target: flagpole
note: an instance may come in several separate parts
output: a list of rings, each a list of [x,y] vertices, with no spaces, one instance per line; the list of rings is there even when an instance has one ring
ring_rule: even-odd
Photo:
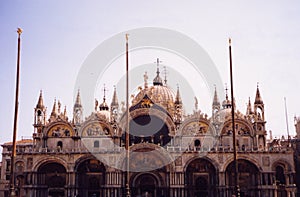
[[[16,196],[15,189],[15,181],[14,172],[16,152],[16,142],[17,128],[18,112],[18,108],[19,100],[18,102],[19,92],[19,84],[20,66],[20,53],[21,41],[21,37],[22,29],[20,28],[17,29],[18,37],[18,45],[17,64],[16,83],[15,102],[15,111],[14,115],[13,132],[13,137],[12,152],[11,157],[10,176],[10,197],[14,197]]]
[[[126,142],[125,146],[126,150],[126,187],[126,197],[130,197],[130,187],[129,183],[130,169],[130,153],[129,149],[130,143],[129,139],[130,135],[129,126],[129,71],[129,66],[128,47],[128,34],[126,34],[126,115],[127,113],[126,118]]]
[[[286,122],[287,131],[288,139],[288,146],[290,146],[290,137],[289,130],[288,119],[288,115],[286,101],[286,97],[284,97],[285,110]]]
[[[240,195],[239,187],[238,182],[238,167],[237,158],[236,141],[236,136],[235,125],[234,108],[235,108],[234,103],[234,99],[233,84],[233,80],[232,63],[232,59],[231,44],[231,40],[229,37],[229,49],[230,67],[230,73],[231,91],[231,105],[232,111],[231,109],[232,121],[233,141],[234,163],[234,192],[236,197],[239,197]]]

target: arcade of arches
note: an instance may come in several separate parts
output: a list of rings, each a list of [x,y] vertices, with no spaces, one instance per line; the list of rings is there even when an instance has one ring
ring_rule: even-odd
[[[207,158],[193,157],[184,167],[184,173],[176,172],[173,167],[169,166],[149,172],[140,172],[130,173],[130,187],[132,196],[150,196],[148,197],[175,196],[179,197],[188,196],[200,197],[227,196],[231,196],[234,183],[234,166],[232,161],[227,165],[224,172],[219,169],[219,165]],[[36,196],[45,196],[58,197],[69,196],[92,197],[113,197],[122,196],[125,187],[124,172],[114,169],[109,168],[95,158],[87,158],[78,161],[74,167],[74,170],[68,170],[63,164],[54,161],[45,163],[40,165],[33,177],[33,182],[36,186]],[[267,173],[262,173],[259,167],[251,161],[244,159],[238,159],[238,181],[240,188],[241,196],[274,196],[275,188],[277,188],[276,192],[278,196],[290,196],[286,190],[280,189],[287,182],[292,182],[294,177],[288,174],[285,163],[276,163],[273,167],[275,171]]]

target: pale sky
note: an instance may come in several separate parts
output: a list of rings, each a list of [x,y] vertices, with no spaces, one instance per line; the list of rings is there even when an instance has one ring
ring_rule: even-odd
[[[76,77],[84,61],[90,53],[94,49],[104,41],[119,33],[142,27],[159,27],[177,31],[189,37],[199,44],[208,54],[216,66],[224,83],[229,83],[228,36],[233,39],[233,59],[236,103],[239,111],[245,112],[249,96],[254,101],[257,82],[259,82],[260,91],[265,105],[265,115],[267,122],[267,131],[272,130],[274,136],[286,135],[286,127],[284,105],[284,97],[287,98],[288,115],[290,135],[296,135],[293,120],[294,115],[300,115],[299,94],[300,76],[300,1],[240,1],[236,0],[220,1],[156,1],[61,1],[57,0],[45,1],[0,1],[0,71],[1,110],[0,139],[1,144],[12,140],[12,132],[14,112],[16,58],[17,54],[17,27],[21,27],[24,31],[22,35],[21,69],[19,105],[18,138],[32,136],[34,108],[37,102],[39,91],[43,90],[45,104],[48,109],[48,118],[52,109],[54,98],[59,99],[63,106],[67,105],[68,115],[72,116],[73,97]],[[211,101],[198,94],[199,107],[204,113],[211,114]],[[113,87],[107,87],[109,104]],[[149,67],[149,84],[154,76],[153,71]],[[171,70],[168,78],[172,78]],[[140,76],[141,84],[144,78]],[[142,50],[138,55],[143,56]],[[159,54],[155,54],[154,61]],[[143,54],[149,58],[149,54]],[[100,90],[99,98],[102,94]]]

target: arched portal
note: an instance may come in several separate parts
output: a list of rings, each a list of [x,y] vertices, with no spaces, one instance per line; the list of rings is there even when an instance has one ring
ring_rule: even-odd
[[[216,196],[217,177],[216,170],[214,166],[211,162],[207,160],[202,158],[198,158],[189,163],[186,169],[186,180],[187,190],[188,196],[201,197],[207,197]]]
[[[139,173],[134,176],[133,177],[131,181],[131,195],[134,196],[157,197],[164,196],[168,195],[167,194],[167,190],[163,187],[163,184],[160,176],[157,174],[149,172],[145,172],[147,173]]]
[[[61,164],[54,162],[50,162],[52,163],[48,163],[41,165],[38,169],[38,174],[37,185],[39,185],[40,189],[38,189],[38,195],[36,196],[42,196],[61,197],[66,196],[65,190],[65,186],[67,182],[67,175],[65,167]]]
[[[238,162],[238,184],[240,188],[241,194],[242,197],[245,196],[257,196],[259,191],[258,191],[257,187],[259,184],[260,174],[259,170],[256,165],[255,165],[251,162],[247,160],[241,159],[240,159],[236,162]],[[234,185],[234,164],[235,163],[231,162],[226,169],[226,185],[231,186],[232,189]]]
[[[87,159],[89,160],[85,160],[78,164],[76,172],[76,181],[77,195],[81,196],[90,197],[98,197],[103,196],[103,187],[105,183],[105,166],[99,161],[95,159]]]

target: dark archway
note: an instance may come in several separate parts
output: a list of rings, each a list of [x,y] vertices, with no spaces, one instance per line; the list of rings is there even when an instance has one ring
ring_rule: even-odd
[[[156,189],[158,186],[158,181],[156,177],[152,174],[148,173],[138,174],[137,176],[133,183],[133,195],[136,196],[148,196],[155,197],[157,192]]]
[[[241,197],[245,196],[257,196],[259,192],[258,187],[260,184],[259,179],[260,181],[260,174],[259,170],[256,165],[251,162],[247,160],[242,159],[238,159],[238,182],[240,189],[241,193]],[[226,185],[230,187],[231,188],[233,188],[234,184],[234,166],[232,161],[227,167],[226,170]],[[231,192],[233,191],[228,191]]]
[[[187,192],[188,196],[201,197],[209,197],[216,196],[216,190],[218,183],[216,170],[213,164],[209,161],[205,159],[201,158],[194,160],[188,164],[185,174],[186,174],[186,179],[185,179],[187,187]]]
[[[277,196],[281,197],[285,197],[287,196],[286,185],[286,181],[284,166],[279,164],[275,167],[275,174],[277,189]]]
[[[65,167],[61,164],[53,162],[51,163],[47,163],[39,167],[38,172],[38,176],[37,183],[42,189],[38,189],[38,196],[44,196],[61,197],[66,196],[65,191],[65,186],[67,182],[67,175]]]
[[[76,172],[76,183],[77,195],[87,197],[98,197],[103,196],[103,187],[105,183],[105,172],[106,170],[104,164],[99,161],[95,159],[89,159],[81,162],[78,166]]]
[[[144,142],[148,142],[156,144],[159,144],[163,146],[170,142],[171,138],[169,135],[169,131],[168,127],[164,121],[160,118],[154,115],[142,115],[136,117],[132,120],[130,122],[130,143],[134,143],[135,144]]]
[[[163,179],[164,181],[165,177],[161,177],[165,175],[165,169],[163,168],[157,171],[153,172],[146,172],[138,173],[133,176],[131,180],[131,195],[134,196],[140,196],[155,197],[168,196],[168,189],[163,185],[165,185]]]

